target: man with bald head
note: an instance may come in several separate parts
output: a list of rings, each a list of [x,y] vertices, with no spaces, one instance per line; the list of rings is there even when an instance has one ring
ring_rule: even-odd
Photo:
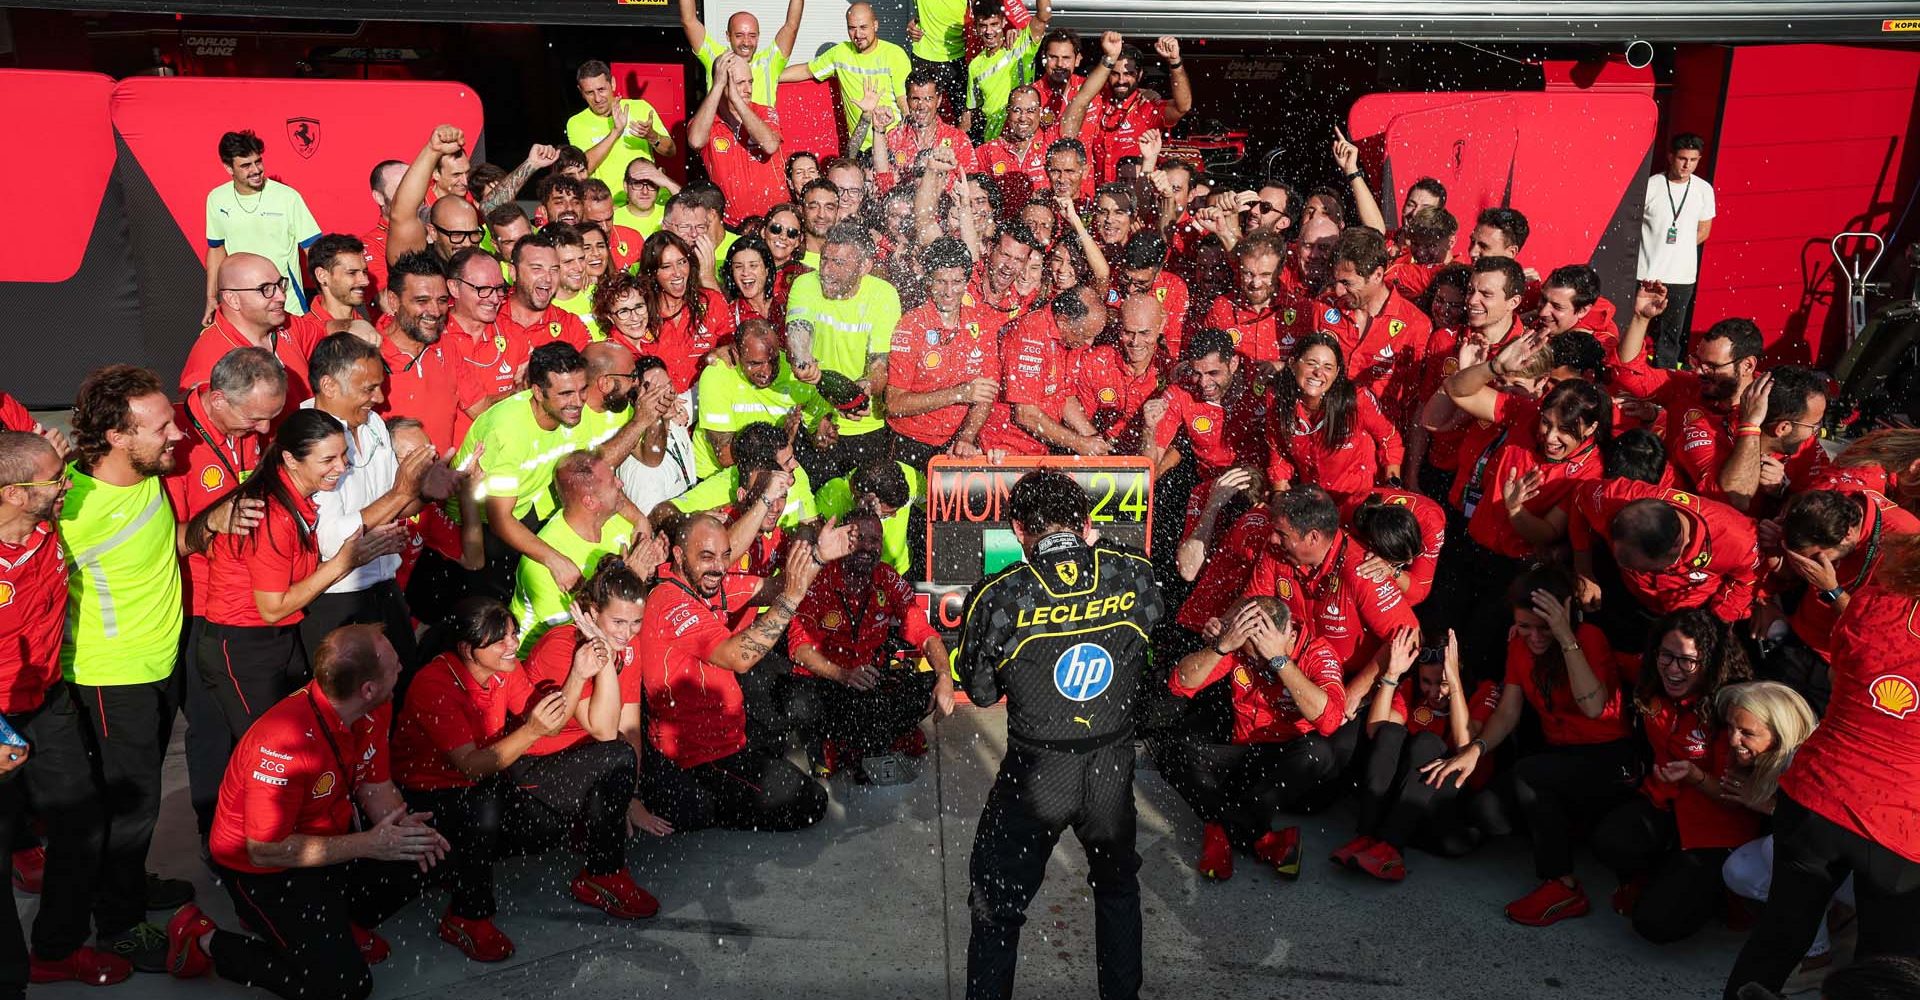
[[[287,309],[288,282],[273,262],[254,253],[235,253],[223,259],[217,278],[218,294],[214,319],[198,336],[186,360],[178,384],[182,393],[207,381],[215,363],[230,350],[241,347],[260,347],[272,353],[285,369],[289,380],[285,403],[289,412],[311,395],[307,375],[309,355],[313,346],[328,333],[313,316],[289,317]]]
[[[537,536],[576,567],[582,578],[592,577],[603,555],[626,552],[637,527],[620,513],[624,498],[611,466],[586,450],[564,456],[555,469],[554,482],[561,506],[558,514],[544,525]],[[518,623],[521,655],[526,655],[545,631],[570,621],[568,593],[556,582],[552,571],[539,561],[523,554],[516,569],[514,591],[509,607]]]
[[[849,4],[846,15],[848,41],[835,44],[804,65],[788,67],[780,76],[782,82],[834,79],[841,99],[847,133],[852,132],[862,114],[859,104],[869,90],[877,93],[881,100],[894,103],[899,109],[899,122],[907,118],[906,84],[913,67],[904,49],[879,37],[878,21],[872,6],[864,1]],[[867,149],[871,141],[869,136],[862,149]]]
[[[1001,399],[993,406],[980,439],[984,451],[1002,450],[1015,455],[1073,454],[1099,456],[1113,453],[1111,443],[1097,433],[1071,388],[1088,346],[1105,328],[1108,313],[1100,295],[1084,285],[1060,293],[1044,308],[1038,308],[1001,332]]]
[[[696,474],[702,479],[734,464],[731,445],[736,434],[752,424],[780,422],[797,409],[804,425],[816,428],[829,409],[813,386],[795,377],[774,325],[763,319],[751,319],[741,324],[735,335],[735,364],[722,360],[706,365],[698,379],[695,395],[698,403],[694,449]]]
[[[618,468],[623,462],[636,457],[636,450],[645,440],[652,449],[664,445],[658,436],[647,433],[661,417],[656,397],[647,396],[640,385],[635,355],[626,347],[607,341],[588,343],[581,352],[587,363],[584,407],[580,427],[587,432],[588,444],[610,468]],[[650,459],[645,464],[657,466],[660,455],[639,456]]]
[[[751,102],[769,107],[776,105],[778,85],[790,59],[803,15],[805,0],[788,0],[786,16],[770,47],[760,48],[761,27],[757,17],[748,11],[738,11],[727,19],[724,40],[715,37],[700,19],[694,0],[678,0],[679,17],[689,45],[705,70],[708,88],[713,85],[713,63],[722,53],[730,51],[748,65],[752,83]]]
[[[1090,348],[1080,363],[1073,384],[1073,394],[1097,433],[1112,442],[1122,454],[1139,450],[1142,405],[1163,387],[1170,362],[1164,348],[1163,334],[1167,323],[1166,309],[1156,296],[1146,292],[1129,294],[1119,308],[1118,344],[1105,344]]]

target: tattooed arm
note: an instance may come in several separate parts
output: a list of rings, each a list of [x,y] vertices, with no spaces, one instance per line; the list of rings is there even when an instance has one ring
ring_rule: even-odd
[[[558,147],[535,144],[530,150],[527,159],[489,189],[479,205],[480,212],[484,214],[499,206],[515,199],[534,173],[556,162],[559,154]]]
[[[781,574],[766,581],[755,601],[766,604],[752,624],[717,646],[710,657],[710,662],[723,669],[742,674],[748,672],[776,645],[824,562],[817,558],[813,545],[797,539],[789,544],[786,562]]]

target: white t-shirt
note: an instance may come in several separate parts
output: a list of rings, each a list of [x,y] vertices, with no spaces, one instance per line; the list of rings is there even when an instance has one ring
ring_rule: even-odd
[[[1649,176],[1646,187],[1636,277],[1640,280],[1657,280],[1669,284],[1696,284],[1698,264],[1697,232],[1699,223],[1715,218],[1715,200],[1711,184],[1696,175],[1683,184],[1671,184],[1664,172]],[[1668,240],[1670,230],[1675,239]]]

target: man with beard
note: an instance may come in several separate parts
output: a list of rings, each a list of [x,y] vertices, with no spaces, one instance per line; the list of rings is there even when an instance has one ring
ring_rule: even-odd
[[[566,129],[567,143],[581,150],[592,150],[616,131],[622,133],[612,143],[607,155],[592,169],[591,174],[616,190],[624,178],[628,164],[637,157],[657,161],[675,155],[677,148],[658,112],[644,99],[618,97],[612,70],[603,60],[585,61],[576,72],[576,84],[587,106],[567,120]]]
[[[1280,238],[1269,232],[1256,232],[1239,241],[1232,251],[1235,263],[1236,293],[1216,297],[1206,315],[1204,326],[1227,332],[1239,357],[1268,371],[1290,358],[1297,335],[1294,329],[1299,306],[1281,301],[1276,278],[1288,253]]]
[[[1023,294],[1020,287],[1034,256],[1043,253],[1040,241],[1022,221],[1010,220],[993,235],[982,235],[991,249],[983,262],[972,270],[967,291],[974,301],[994,314],[995,326],[1011,322],[1032,308],[1039,291],[1038,287]],[[969,178],[970,185],[978,183],[977,179]]]
[[[230,350],[240,347],[259,347],[270,351],[287,371],[289,384],[285,412],[289,412],[310,395],[307,377],[307,358],[313,345],[326,334],[315,319],[306,316],[290,318],[286,310],[287,282],[267,259],[247,252],[229,255],[221,266],[218,309],[212,323],[200,332],[188,355],[177,384],[183,393],[206,381],[214,364]]]
[[[206,299],[202,323],[210,326],[221,300],[220,268],[230,253],[260,254],[274,267],[276,275],[289,282],[288,311],[296,316],[305,313],[307,298],[302,283],[304,253],[322,234],[299,192],[267,176],[264,164],[264,143],[250,130],[223,134],[217,152],[231,179],[209,191],[206,201]]]
[[[980,456],[979,433],[999,392],[998,317],[993,317],[967,290],[967,276],[972,269],[970,256],[959,240],[942,236],[920,254],[928,290],[927,302],[903,316],[893,333],[886,393],[887,422],[894,439],[892,454],[920,471],[932,456],[945,452],[964,457]]]
[[[630,459],[655,467],[664,457],[665,436],[656,432],[663,413],[672,413],[672,407],[661,405],[672,390],[648,391],[642,388],[635,354],[625,346],[603,341],[589,344],[582,354],[585,359],[587,377],[581,423],[590,450],[615,471]]]
[[[678,14],[689,46],[706,71],[706,84],[713,86],[716,59],[730,51],[748,70],[752,89],[749,100],[769,108],[775,105],[781,75],[787,67],[803,18],[804,0],[788,0],[786,15],[771,47],[761,48],[759,44],[761,27],[757,17],[748,11],[738,11],[727,18],[724,39],[716,37],[706,29],[693,0],[678,0]]]
[[[1117,311],[1119,318],[1118,343],[1094,346],[1081,361],[1074,382],[1073,393],[1096,431],[1111,441],[1118,453],[1137,452],[1144,431],[1143,404],[1162,389],[1170,363],[1164,352],[1162,334],[1166,321],[1166,309],[1152,296],[1134,294],[1127,297]]]
[[[976,153],[981,171],[1000,189],[1005,214],[1014,215],[1035,197],[1035,192],[1049,187],[1046,166],[1048,148],[1058,136],[1057,129],[1041,129],[1042,97],[1034,85],[1015,88],[1007,98],[1006,119],[997,137],[978,147]]]
[[[736,435],[750,425],[781,422],[797,410],[803,422],[817,425],[829,412],[813,386],[796,378],[775,327],[764,319],[748,319],[735,331],[735,364],[720,359],[702,368],[695,393],[698,404],[694,450],[696,474],[702,479],[734,464],[732,445]]]
[[[548,567],[561,587],[571,589],[581,574],[564,556],[537,538],[536,533],[554,510],[550,487],[555,466],[563,455],[589,447],[586,432],[580,428],[585,401],[586,361],[569,343],[545,343],[530,353],[527,369],[527,388],[499,402],[477,417],[455,456],[454,467],[461,468],[478,449],[486,472],[484,510],[488,527],[486,568],[472,578],[471,591],[505,602],[511,595],[512,576],[520,556],[528,556]]]
[[[941,97],[939,83],[931,70],[921,69],[913,72],[906,81],[906,116],[903,128],[894,130],[887,138],[890,155],[898,162],[911,165],[921,153],[939,149],[951,149],[955,155],[960,167],[970,175],[978,170],[978,161],[973,145],[966,133],[940,117]]]
[[[809,181],[802,187],[800,204],[802,226],[805,231],[805,240],[801,260],[809,266],[817,268],[819,255],[823,248],[826,234],[842,220],[838,191],[831,181],[823,176]]]
[[[404,463],[398,460],[384,420],[377,413],[390,362],[367,344],[338,333],[320,343],[312,358],[316,393],[309,406],[337,420],[346,439],[345,466],[334,488],[313,495],[317,517],[314,529],[321,560],[331,559],[349,540],[362,534],[399,533],[409,530],[403,523],[430,503],[446,500],[453,488],[452,472],[429,450],[414,451]],[[397,551],[357,565],[306,605],[299,626],[305,648],[314,649],[337,627],[349,624],[382,624],[400,657],[406,677],[419,667],[408,605],[395,581],[401,558]],[[416,260],[432,264],[423,254],[411,254],[394,263],[394,281],[408,288],[426,280],[414,273]],[[387,344],[399,339],[411,342],[417,334],[401,334],[404,313],[398,311]],[[439,340],[439,315],[433,317],[431,340]],[[450,380],[453,370],[443,362],[436,366]],[[433,276],[444,300],[444,280]],[[417,313],[412,321],[422,328],[427,325]],[[399,382],[408,374],[397,370],[392,378]],[[400,309],[410,312],[418,306],[407,302]],[[431,307],[443,311],[443,301]]]
[[[537,186],[536,199],[538,206],[538,214],[543,226],[559,223],[569,225],[576,223],[581,219],[584,211],[584,187],[580,182],[560,174],[550,174]]]
[[[380,336],[373,324],[380,313],[370,300],[376,292],[368,263],[370,255],[364,243],[357,237],[340,234],[326,234],[313,244],[306,254],[319,295],[309,304],[309,314],[317,321],[326,323],[329,332],[349,331],[372,344]]]
[[[1619,343],[1618,363],[1612,367],[1614,391],[1652,401],[1666,411],[1665,437],[1670,460],[1683,487],[1705,492],[1718,485],[1715,480],[1718,462],[1736,431],[1728,426],[1736,414],[1736,404],[1758,373],[1764,342],[1758,326],[1749,318],[1724,318],[1700,334],[1693,347],[1689,366],[1684,370],[1656,369],[1644,348],[1651,323],[1668,308],[1665,287],[1656,283],[1646,283],[1636,291],[1633,316]]]
[[[1266,395],[1255,378],[1242,378],[1243,364],[1225,333],[1204,329],[1190,341],[1181,357],[1184,378],[1159,398],[1143,405],[1141,453],[1153,461],[1155,476],[1165,475],[1183,457],[1172,445],[1184,433],[1197,467],[1193,474],[1201,481],[1190,499],[1189,510],[1196,513],[1205,503],[1213,480],[1232,466],[1266,469],[1268,463]]]
[[[1339,342],[1354,386],[1371,392],[1379,400],[1384,414],[1397,426],[1405,426],[1414,411],[1431,329],[1429,319],[1417,305],[1398,293],[1383,279],[1388,259],[1384,235],[1372,228],[1358,225],[1342,232],[1335,248],[1331,288],[1315,305],[1317,329],[1334,335]]]
[[[1600,273],[1589,265],[1571,263],[1552,270],[1538,290],[1538,302],[1533,323],[1556,335],[1574,330],[1588,330],[1609,353],[1616,352],[1620,332],[1614,320],[1614,310],[1610,301],[1600,296]]]
[[[820,533],[819,546],[797,538],[789,544],[783,567],[768,578],[732,573],[728,532],[718,519],[696,513],[676,526],[670,564],[646,601],[637,654],[647,711],[640,799],[677,832],[710,828],[788,831],[808,827],[823,818],[828,800],[824,789],[788,761],[748,745],[744,699],[739,679],[772,652],[821,569],[848,553],[850,531],[830,525]]]
[[[470,341],[467,337],[444,338],[450,301],[449,285],[439,261],[422,251],[403,255],[390,266],[388,287],[381,293],[385,313],[390,318],[379,346],[379,359],[387,377],[384,391],[375,408],[383,416],[396,413],[419,418],[438,452],[449,455],[457,442],[460,382]]]
[[[554,485],[560,501],[559,511],[539,532],[538,539],[564,556],[583,578],[592,576],[604,555],[627,552],[636,525],[620,513],[625,499],[611,466],[585,450],[564,456],[555,468]],[[561,588],[546,565],[524,555],[517,564],[513,594],[509,608],[518,624],[520,656],[527,656],[544,632],[570,620],[569,591]]]
[[[1701,493],[1725,501],[1757,518],[1777,512],[1788,495],[1806,489],[1820,477],[1830,462],[1818,435],[1828,407],[1827,375],[1802,366],[1781,364],[1753,381],[1741,395],[1739,427],[1733,438],[1715,437],[1706,447],[1690,448],[1692,465],[1705,464]],[[1685,441],[1690,447],[1703,431],[1696,426]]]
[[[1063,136],[1083,138],[1092,158],[1096,183],[1108,183],[1117,179],[1120,159],[1142,155],[1140,139],[1148,130],[1169,130],[1192,109],[1192,94],[1177,38],[1165,35],[1156,41],[1155,50],[1168,64],[1173,92],[1169,101],[1137,88],[1143,72],[1141,52],[1126,46],[1120,33],[1108,31],[1101,38],[1102,58],[1068,106],[1061,130]]]
[[[509,339],[518,339],[527,351],[556,342],[564,342],[578,350],[590,342],[590,335],[579,317],[553,304],[554,297],[562,291],[561,235],[543,230],[516,242],[511,260],[514,282],[505,307],[498,312],[495,323]]]
[[[820,440],[831,442],[820,448],[815,441],[803,442],[802,460],[817,483],[834,478],[869,459],[886,455],[892,438],[883,432],[887,425],[872,403],[886,396],[888,364],[894,333],[901,316],[899,297],[893,287],[869,273],[875,252],[867,232],[855,222],[837,223],[825,240],[820,269],[795,278],[789,295],[786,316],[790,338],[795,325],[805,323],[812,333],[812,353],[819,371],[832,371],[855,383],[866,396],[867,405],[833,415],[829,421],[834,431]],[[817,376],[805,371],[798,373],[810,380]]]
[[[1759,558],[1754,522],[1728,505],[1693,494],[1624,478],[1584,482],[1573,490],[1569,531],[1581,593],[1595,593],[1591,551],[1595,538],[1610,548],[1625,588],[1649,618],[1703,606],[1725,622],[1745,621],[1753,610]]]
[[[1112,454],[1112,444],[1096,430],[1071,391],[1086,349],[1106,326],[1107,311],[1098,293],[1082,285],[1056,296],[1044,310],[1038,309],[1001,331],[1001,398],[993,404],[980,440],[984,448],[1019,455],[1045,455],[1057,452],[1095,456]]]
[[[946,645],[916,606],[914,588],[881,559],[883,534],[880,517],[870,511],[857,511],[846,522],[852,533],[852,550],[822,571],[810,586],[791,623],[788,646],[796,675],[817,692],[822,702],[821,735],[835,744],[835,756],[852,764],[856,781],[865,781],[860,762],[891,750],[911,750],[917,743],[924,751],[924,737],[915,741],[920,721],[932,712],[937,720],[952,714],[955,698]],[[915,666],[921,656],[928,667]]]
[[[500,261],[482,248],[468,247],[455,254],[448,266],[447,290],[451,304],[445,320],[446,333],[460,344],[448,348],[450,354],[459,357],[453,441],[463,439],[474,418],[498,401],[514,392],[530,348],[522,336],[508,336],[496,322],[509,298],[511,285],[502,277]]]
[[[1040,100],[1040,116],[1037,128],[1044,131],[1057,131],[1064,120],[1067,106],[1084,85],[1086,77],[1076,72],[1081,60],[1078,35],[1069,29],[1052,29],[1045,34],[1040,42],[1039,73],[1033,85]]]
[[[92,893],[104,826],[75,701],[59,670],[59,652],[67,618],[68,567],[53,523],[71,482],[59,455],[46,439],[19,430],[0,432],[0,514],[0,587],[9,597],[0,607],[0,633],[10,638],[0,649],[0,709],[28,745],[5,747],[0,766],[0,833],[7,844],[28,820],[28,795],[34,817],[44,823],[47,863],[30,953],[23,940],[17,910],[9,910],[0,933],[0,988],[22,997],[28,984],[69,979],[100,986],[124,980],[132,971],[127,959],[88,948]]]
[[[142,924],[150,904],[179,905],[191,898],[191,886],[168,879],[150,891],[145,863],[161,801],[161,770],[177,705],[173,680],[185,610],[179,556],[204,550],[209,522],[224,521],[232,505],[218,504],[185,526],[175,518],[161,479],[174,469],[174,451],[183,438],[160,379],[147,369],[112,364],[92,372],[80,387],[73,413],[75,460],[69,474],[73,485],[59,511],[59,531],[68,562],[67,629],[59,663],[84,717],[96,774],[105,790],[106,844],[92,903],[99,945],[149,971],[164,971],[164,947],[154,944],[157,929]]]
[[[781,82],[834,79],[843,109],[845,131],[850,135],[858,124],[861,113],[859,102],[867,91],[877,92],[882,100],[894,103],[900,108],[902,117],[907,114],[906,83],[914,68],[904,49],[879,37],[877,17],[870,3],[854,2],[848,8],[845,16],[848,40],[826,49],[805,65],[787,67],[780,76]],[[860,151],[870,147],[870,138]]]

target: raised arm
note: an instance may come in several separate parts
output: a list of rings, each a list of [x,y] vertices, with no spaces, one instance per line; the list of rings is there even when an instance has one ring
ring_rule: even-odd
[[[699,51],[705,43],[707,33],[703,22],[700,17],[694,0],[677,0],[679,19],[690,48],[695,52]],[[795,0],[796,5],[801,0]]]
[[[1114,65],[1124,47],[1124,39],[1118,32],[1108,31],[1101,36],[1102,60],[1087,76],[1081,89],[1069,102],[1062,115],[1061,137],[1076,138],[1081,134],[1085,119],[1093,99],[1104,87]]]
[[[483,215],[492,209],[515,199],[534,173],[557,162],[559,154],[558,147],[536,143],[530,149],[526,159],[505,177],[490,188],[486,197],[480,202],[479,209]]]
[[[1359,165],[1359,148],[1347,138],[1336,124],[1332,148],[1333,158],[1348,187],[1358,220],[1361,224],[1384,234],[1387,229],[1384,217]]]
[[[389,232],[387,256],[389,264],[407,253],[425,249],[427,245],[426,223],[421,213],[432,178],[442,157],[460,154],[464,147],[464,135],[460,129],[451,125],[439,125],[407,169],[389,206]]]
[[[1170,102],[1163,111],[1162,121],[1163,127],[1171,127],[1191,111],[1193,101],[1190,80],[1185,70],[1178,39],[1173,36],[1163,36],[1156,41],[1155,50],[1167,62],[1172,90]]]
[[[774,45],[790,59],[802,23],[805,0],[789,0],[785,18],[775,36]],[[684,4],[692,0],[682,0]]]

